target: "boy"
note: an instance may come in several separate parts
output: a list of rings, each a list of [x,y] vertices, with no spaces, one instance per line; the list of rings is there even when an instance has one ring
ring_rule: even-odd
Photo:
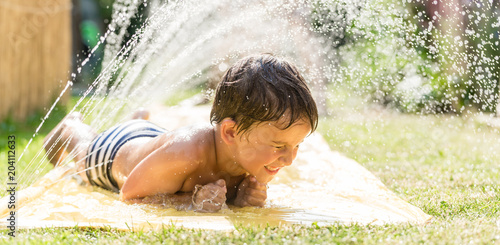
[[[83,123],[79,114],[71,114],[56,127],[46,138],[46,149],[50,160],[54,165],[61,161],[66,155],[64,148],[76,153],[75,158],[81,176],[87,183],[120,193],[121,201],[148,203],[163,203],[167,201],[200,212],[215,212],[221,209],[227,202],[241,207],[248,206],[263,206],[267,197],[267,183],[277,174],[280,169],[291,164],[303,139],[316,129],[318,120],[317,109],[309,89],[296,67],[286,61],[267,54],[243,58],[226,72],[217,88],[211,112],[211,124],[186,127],[171,131],[167,131],[145,120],[137,119],[116,126],[98,135],[87,125]],[[135,117],[148,119],[144,113]],[[52,144],[57,151],[53,152],[49,150]],[[56,138],[61,138],[60,142],[54,142]]]

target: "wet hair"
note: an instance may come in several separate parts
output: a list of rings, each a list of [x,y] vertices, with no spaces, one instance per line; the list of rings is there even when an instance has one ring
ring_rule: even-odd
[[[281,129],[286,129],[299,120],[304,119],[310,124],[312,132],[317,128],[318,120],[318,114],[316,104],[304,79],[299,73],[297,67],[283,59],[278,58],[270,54],[262,54],[243,58],[235,63],[224,75],[215,92],[215,97],[210,115],[212,123],[219,123],[226,118],[232,118],[237,124],[237,132],[245,133],[256,123],[279,120],[285,113],[289,121]]]

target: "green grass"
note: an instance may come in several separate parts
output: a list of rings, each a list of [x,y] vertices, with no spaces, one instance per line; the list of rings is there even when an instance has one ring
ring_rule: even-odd
[[[40,111],[35,113],[24,122],[16,122],[10,118],[0,123],[0,162],[1,160],[0,166],[6,166],[0,168],[0,183],[6,183],[7,172],[8,136],[15,136],[15,141],[16,177],[28,167],[30,160],[34,158],[39,149],[43,149],[43,138],[49,133],[51,129],[55,127],[60,120],[66,115],[67,111],[66,107],[62,106],[56,106],[49,117],[44,123],[35,136],[35,132],[47,112]],[[0,195],[4,195],[6,191],[2,187],[0,190]],[[51,169],[50,168],[46,168],[39,174],[43,174]],[[21,160],[22,161],[16,161],[23,152],[25,152]],[[33,137],[33,140],[27,150],[26,148],[29,142]],[[45,165],[50,164],[46,160]]]
[[[500,212],[499,177],[500,131],[480,121],[474,112],[460,117],[449,115],[415,115],[401,114],[371,105],[367,105],[340,93],[331,103],[331,115],[321,119],[319,130],[327,140],[333,150],[337,150],[359,162],[378,177],[400,197],[434,216],[433,221],[424,226],[403,224],[378,226],[372,225],[365,226],[354,224],[349,225],[335,224],[326,227],[290,225],[259,227],[238,226],[235,232],[223,232],[195,230],[167,226],[161,231],[130,232],[107,229],[81,228],[19,230],[17,239],[8,239],[6,231],[0,231],[0,243],[11,244],[84,243],[121,244],[149,243],[186,244],[214,244],[218,243],[255,244],[322,244],[374,244],[485,244],[500,243]],[[19,136],[20,148],[33,132],[35,124],[21,125],[10,123],[1,127],[16,127],[15,134]],[[34,144],[39,145],[47,131],[43,130],[35,139]],[[5,176],[5,169],[0,169],[1,177]],[[0,154],[5,154],[3,149]]]

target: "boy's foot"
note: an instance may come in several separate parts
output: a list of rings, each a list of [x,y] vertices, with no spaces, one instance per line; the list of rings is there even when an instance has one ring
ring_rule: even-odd
[[[132,119],[138,119],[149,120],[150,114],[150,112],[144,108],[140,107],[137,111],[135,111],[132,117]]]
[[[44,145],[47,155],[48,160],[55,166],[59,164],[68,156],[69,152],[75,151],[77,159],[83,149],[75,149],[82,143],[88,141],[90,142],[97,134],[87,125],[82,122],[82,115],[77,112],[73,112],[65,117],[44,139]]]

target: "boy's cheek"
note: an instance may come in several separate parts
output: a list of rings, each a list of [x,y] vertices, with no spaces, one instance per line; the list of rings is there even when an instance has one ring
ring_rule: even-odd
[[[251,161],[255,160],[256,156],[257,156],[255,147],[249,146],[247,147],[246,147],[241,150],[240,149],[240,154],[243,158],[248,160]]]

